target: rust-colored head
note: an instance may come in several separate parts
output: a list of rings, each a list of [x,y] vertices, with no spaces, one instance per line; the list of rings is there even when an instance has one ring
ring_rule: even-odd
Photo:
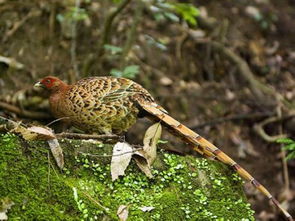
[[[61,90],[67,86],[67,84],[63,82],[63,81],[56,77],[50,76],[48,76],[44,78],[39,82],[37,82],[34,86],[39,88],[40,87],[44,88],[50,91],[51,92],[55,92]]]

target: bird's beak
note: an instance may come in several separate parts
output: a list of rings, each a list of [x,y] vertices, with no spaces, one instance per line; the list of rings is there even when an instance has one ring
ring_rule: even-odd
[[[41,82],[37,82],[34,86],[35,89],[45,88],[45,87]]]

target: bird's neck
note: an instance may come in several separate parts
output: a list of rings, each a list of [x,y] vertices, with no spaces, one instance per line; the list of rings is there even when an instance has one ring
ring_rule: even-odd
[[[58,86],[53,86],[50,90],[50,95],[53,95],[57,93],[63,93],[63,92],[68,90],[69,86],[69,85],[63,82],[59,82]]]
[[[58,113],[63,111],[60,109],[64,106],[63,104],[65,97],[66,92],[70,89],[70,86],[66,84],[63,84],[61,87],[57,88],[54,90],[50,91],[50,94],[49,101],[52,113],[57,117],[60,117]]]

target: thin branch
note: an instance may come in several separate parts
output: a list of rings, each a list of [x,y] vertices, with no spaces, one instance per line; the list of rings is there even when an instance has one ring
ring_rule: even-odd
[[[284,150],[283,145],[284,144],[280,144],[282,157],[283,175],[283,177],[285,185],[285,193],[290,193],[290,183],[289,176],[288,167],[286,159],[286,150]],[[280,106],[279,105],[277,109],[278,117],[282,118],[282,107]],[[279,127],[279,133],[282,134],[283,132],[282,122],[281,124],[280,122]]]
[[[14,24],[12,28],[8,31],[5,34],[3,38],[4,43],[9,37],[10,37],[24,24],[25,24],[26,21],[32,17],[35,17],[41,15],[41,11],[33,9],[34,10],[32,10],[25,16],[19,21],[15,23]]]
[[[47,127],[57,122],[61,121],[65,119],[69,119],[71,117],[62,117],[57,119],[56,119],[45,125]]]
[[[281,134],[273,136],[271,136],[265,132],[264,127],[268,124],[284,120],[290,118],[294,117],[295,115],[295,114],[290,114],[290,115],[283,117],[276,116],[268,118],[260,123],[255,125],[254,128],[254,129],[258,135],[266,141],[269,142],[274,142],[278,139],[281,138],[285,138],[288,136],[285,134]]]
[[[103,49],[104,45],[108,43],[110,40],[111,30],[113,22],[116,17],[131,1],[132,0],[123,0],[114,11],[109,14],[106,19],[104,25],[100,41],[98,48],[99,52],[99,56],[100,58],[104,51]]]
[[[96,200],[89,195],[88,193],[83,191],[82,194],[83,194],[90,200],[96,204],[103,209],[104,209],[107,214],[109,214],[110,209],[104,206]]]
[[[33,119],[40,119],[38,120],[45,119],[49,119],[52,117],[49,114],[41,112],[30,111],[24,110],[16,106],[0,101],[0,109],[3,109],[16,114],[23,117]]]
[[[57,136],[55,137],[60,138],[78,139],[89,139],[106,140],[110,139],[113,140],[119,140],[123,137],[116,135],[95,135],[87,134],[71,133],[63,132],[55,135]]]
[[[138,152],[136,151],[141,150],[144,148],[140,147],[142,148],[138,148],[131,151],[126,152],[119,154],[113,154],[115,155],[110,154],[106,155],[108,154],[103,155],[99,154],[93,154],[81,152],[77,152],[80,154],[87,155],[85,156],[98,157],[114,157],[121,156],[123,155],[133,153],[131,154]]]

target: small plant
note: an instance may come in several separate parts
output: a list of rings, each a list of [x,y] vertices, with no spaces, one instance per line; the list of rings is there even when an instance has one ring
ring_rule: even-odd
[[[80,200],[78,196],[77,189],[74,187],[72,188],[73,190],[74,199],[78,207],[79,211],[81,211],[83,214],[83,219],[80,220],[82,220],[87,219],[89,215],[88,213],[88,209],[87,209],[85,204],[81,199]]]
[[[64,20],[79,21],[84,20],[89,18],[89,17],[85,9],[84,8],[76,7],[69,7],[65,13],[63,14],[59,14],[57,15],[57,19],[59,22],[63,22]]]
[[[278,143],[284,144],[283,149],[289,151],[289,153],[286,158],[286,160],[288,160],[295,159],[295,140],[294,140],[290,138],[282,138],[277,140]]]
[[[196,25],[197,23],[196,17],[199,16],[199,11],[196,7],[191,4],[183,3],[172,3],[174,4],[169,3],[171,4],[173,9],[187,22],[192,25]]]
[[[111,54],[114,55],[118,54],[122,52],[122,49],[123,48],[119,47],[113,45],[105,44],[104,47],[105,50],[110,51]]]
[[[185,3],[173,3],[167,2],[164,0],[157,0],[155,4],[150,7],[150,8],[154,15],[155,19],[159,21],[162,20],[167,19],[174,22],[179,22],[181,17],[185,22],[186,22],[191,25],[195,26],[197,23],[197,17],[200,13],[198,9],[193,4]]]
[[[125,66],[124,70],[120,71],[122,70],[112,69],[111,71],[111,75],[117,77],[123,77],[131,79],[134,79],[139,73],[139,66],[135,65],[131,65],[126,67]]]

